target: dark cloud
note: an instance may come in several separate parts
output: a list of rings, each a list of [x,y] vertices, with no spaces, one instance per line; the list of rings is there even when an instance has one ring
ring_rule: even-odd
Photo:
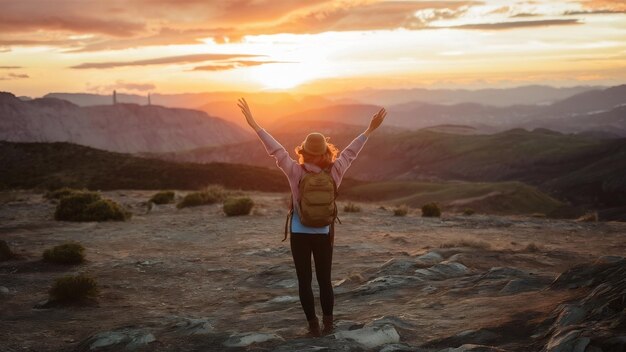
[[[449,27],[437,27],[440,28],[464,29],[481,30],[502,30],[523,28],[552,26],[575,25],[583,24],[577,19],[554,19],[552,20],[521,21],[490,23],[469,24]]]
[[[131,61],[102,62],[96,63],[85,63],[70,67],[75,69],[110,68],[130,66],[144,66],[153,65],[176,64],[180,64],[198,62],[220,60],[248,57],[260,57],[260,55],[236,54],[191,54],[193,55],[174,56],[151,59]]]

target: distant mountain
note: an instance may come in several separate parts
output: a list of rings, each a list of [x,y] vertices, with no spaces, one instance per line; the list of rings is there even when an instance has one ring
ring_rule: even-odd
[[[581,87],[559,88],[535,85],[510,88],[469,90],[465,89],[426,89],[422,88],[400,89],[366,89],[334,93],[334,99],[348,99],[368,103],[373,103],[388,106],[418,101],[433,104],[440,104],[447,105],[463,103],[473,103],[501,107],[515,105],[547,105],[587,91],[602,88],[600,87]]]
[[[626,105],[626,85],[621,85],[600,90],[594,90],[578,94],[553,104],[547,109],[549,113],[559,116],[566,114],[577,115],[592,112],[602,112],[607,111],[622,105]]]
[[[135,104],[124,104],[81,107],[67,101],[53,98],[42,98],[23,102],[10,93],[0,93],[0,140],[19,142],[50,142],[65,141],[111,151],[134,153],[139,152],[165,152],[191,149],[203,146],[212,146],[242,142],[251,138],[249,132],[221,119],[209,116],[203,112],[194,110],[167,108],[160,106],[142,106]]]
[[[626,103],[607,111],[580,113],[564,117],[545,119],[537,119],[528,125],[535,128],[540,127],[572,133],[585,133],[588,135],[594,134],[598,136],[602,134],[606,137],[614,138],[619,136],[626,137]]]

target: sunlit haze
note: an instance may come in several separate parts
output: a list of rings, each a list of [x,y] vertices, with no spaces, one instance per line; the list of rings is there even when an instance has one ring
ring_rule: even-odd
[[[38,96],[51,92],[77,92],[108,93],[114,89],[123,92],[144,94],[148,92],[173,93],[191,92],[284,90],[315,93],[364,88],[451,87],[477,88],[545,84],[559,86],[620,84],[626,79],[626,2],[621,0],[459,1],[324,1],[254,0],[220,1],[179,0],[89,1],[0,0],[0,89],[20,95]]]

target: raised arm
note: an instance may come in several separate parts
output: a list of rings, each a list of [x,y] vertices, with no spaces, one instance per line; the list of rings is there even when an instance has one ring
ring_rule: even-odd
[[[345,173],[355,159],[367,140],[367,139],[383,122],[386,116],[386,110],[382,107],[372,118],[369,126],[366,131],[358,136],[343,150],[335,161],[333,171],[336,172],[335,179],[339,184]]]
[[[289,177],[290,177],[300,169],[296,161],[291,158],[285,148],[256,122],[245,99],[242,98],[238,100],[238,105],[246,119],[247,122],[255,131],[264,145],[267,153],[276,159],[277,166]]]

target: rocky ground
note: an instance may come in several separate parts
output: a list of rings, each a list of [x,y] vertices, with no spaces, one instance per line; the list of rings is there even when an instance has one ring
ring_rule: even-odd
[[[287,195],[259,193],[250,194],[257,204],[251,216],[225,217],[218,205],[177,210],[174,205],[155,206],[149,213],[144,203],[154,191],[114,191],[103,194],[129,207],[134,214],[130,222],[78,223],[53,221],[54,204],[31,192],[5,194],[0,197],[0,235],[21,258],[0,263],[0,351],[218,351],[223,350],[272,351],[597,351],[626,351],[626,259],[626,223],[584,223],[527,217],[465,216],[446,214],[440,219],[421,218],[418,211],[404,217],[397,217],[379,204],[363,204],[361,213],[340,213],[343,224],[337,227],[333,270],[336,298],[337,333],[320,338],[305,337],[305,321],[297,296],[297,283],[287,242],[281,242]],[[95,304],[39,308],[56,277],[79,272],[95,276],[101,290]],[[63,266],[41,262],[43,250],[70,240],[84,244],[88,261],[80,266]]]

